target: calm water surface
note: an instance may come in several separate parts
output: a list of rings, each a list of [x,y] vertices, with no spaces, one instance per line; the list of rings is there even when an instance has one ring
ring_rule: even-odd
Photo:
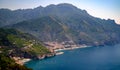
[[[33,60],[29,62],[28,61],[25,65],[28,67],[32,68],[34,70],[120,70],[120,44],[118,45],[112,46],[108,46],[92,47],[79,49],[71,50],[64,51],[64,54],[60,55],[50,58],[42,60]]]

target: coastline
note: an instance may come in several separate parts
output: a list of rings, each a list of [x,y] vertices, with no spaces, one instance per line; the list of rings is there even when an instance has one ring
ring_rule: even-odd
[[[68,50],[72,50],[82,48],[91,47],[89,46],[83,45],[85,46],[75,47],[66,48],[58,49],[53,50],[55,51],[55,55],[58,56],[56,55],[61,55],[65,53],[61,51]],[[31,61],[33,59],[27,58],[23,58],[17,57],[17,60],[16,60],[13,58],[17,64],[23,65],[27,62]],[[16,57],[15,56],[15,58],[16,58]]]
[[[58,55],[64,54],[65,53],[61,51],[68,50],[72,50],[82,48],[91,47],[89,46],[83,45],[85,46],[75,47],[66,48],[58,49],[53,50],[57,53],[55,54]]]
[[[20,65],[24,65],[25,63],[31,61],[29,60],[33,60],[29,58],[24,58],[16,57],[12,57],[15,61],[16,63]]]
[[[27,58],[26,60],[25,58],[22,60],[20,60],[21,64],[23,65],[27,62],[31,61],[31,59]]]
[[[84,46],[76,47],[64,48],[60,49],[56,49],[53,51],[57,52],[67,50],[71,50],[76,49],[89,47],[90,46],[85,46],[87,45]]]
[[[56,52],[56,55],[60,55],[65,53],[64,52]]]

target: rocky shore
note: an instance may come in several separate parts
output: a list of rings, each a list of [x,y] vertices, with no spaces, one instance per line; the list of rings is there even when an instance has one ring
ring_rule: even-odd
[[[17,64],[24,65],[24,63],[25,63],[31,60],[30,58],[24,58],[16,57],[12,57],[12,59],[14,59]]]
[[[36,56],[35,59],[39,59],[40,60],[51,57],[58,55],[64,54],[65,53],[61,51],[66,50],[71,50],[81,48],[85,48],[89,46],[84,46],[86,45],[77,47],[72,47],[62,48],[52,49],[52,53],[48,54],[40,55]],[[25,58],[17,57],[13,57],[13,58],[17,64],[24,65],[24,63],[25,63],[33,59],[34,58]],[[51,49],[50,48],[50,50],[51,50]]]

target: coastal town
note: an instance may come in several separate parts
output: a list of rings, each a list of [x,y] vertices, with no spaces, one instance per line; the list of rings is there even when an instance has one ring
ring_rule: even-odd
[[[65,41],[60,43],[58,42],[44,42],[46,47],[52,51],[56,52],[59,51],[64,50],[68,50],[80,48],[84,48],[88,46],[84,45],[86,44],[80,45],[75,44],[73,41]]]
[[[65,53],[62,51],[67,50],[71,50],[80,48],[84,48],[87,47],[87,46],[83,44],[84,45],[77,45],[72,41],[66,41],[61,43],[55,42],[44,42],[44,45],[52,52],[56,54],[54,55],[61,55]],[[13,58],[16,62],[18,64],[23,65],[27,62],[31,60],[30,58],[23,58],[17,57],[13,57]],[[42,55],[44,56],[39,56],[39,58],[40,60],[45,58],[46,56],[47,55]],[[48,54],[47,57],[53,57],[53,55],[50,54],[49,56]]]

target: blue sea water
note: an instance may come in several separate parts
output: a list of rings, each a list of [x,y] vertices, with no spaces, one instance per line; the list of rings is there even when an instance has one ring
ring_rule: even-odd
[[[94,47],[84,48],[72,50],[62,51],[65,53],[61,55],[60,55],[50,58],[42,60],[33,60],[29,62],[28,61],[25,65],[28,67],[33,69],[34,70],[120,70],[120,43],[119,45],[111,46],[104,46]]]

